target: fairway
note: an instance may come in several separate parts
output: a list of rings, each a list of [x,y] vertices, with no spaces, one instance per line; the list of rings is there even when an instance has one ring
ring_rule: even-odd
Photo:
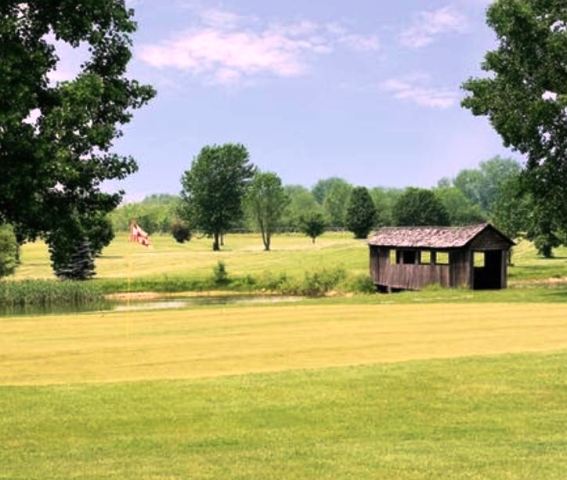
[[[404,361],[414,359],[440,358],[531,351],[545,351],[567,348],[567,306],[560,304],[510,305],[506,304],[402,305],[318,305],[209,308],[161,312],[98,313],[69,316],[15,317],[0,319],[0,384],[11,385],[64,384],[71,383],[196,378],[298,369]]]
[[[147,480],[283,479],[432,480],[440,479],[563,479],[567,466],[565,427],[567,420],[567,306],[559,304],[334,305],[321,302],[314,304],[212,308],[173,311],[0,318],[0,480],[88,479]]]

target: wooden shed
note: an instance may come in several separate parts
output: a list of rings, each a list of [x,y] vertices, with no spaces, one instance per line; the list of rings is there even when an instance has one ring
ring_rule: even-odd
[[[418,290],[428,285],[438,284],[444,287],[461,287],[475,289],[496,289],[507,288],[507,278],[508,252],[515,243],[491,225],[485,224],[457,227],[386,227],[375,232],[368,241],[370,249],[370,274],[377,288],[382,291],[411,290]]]

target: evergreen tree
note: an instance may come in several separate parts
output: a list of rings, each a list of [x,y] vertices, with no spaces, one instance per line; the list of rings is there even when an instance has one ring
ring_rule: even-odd
[[[349,231],[353,232],[357,239],[366,238],[371,230],[375,226],[377,219],[377,213],[376,208],[368,191],[365,187],[356,187],[352,191],[347,210],[346,221],[346,225]]]

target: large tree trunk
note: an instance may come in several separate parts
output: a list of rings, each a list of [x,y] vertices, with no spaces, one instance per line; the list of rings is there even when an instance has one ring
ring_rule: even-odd
[[[214,236],[213,247],[213,251],[219,251],[220,249],[219,237],[219,233],[215,231]]]
[[[271,241],[271,237],[270,233],[265,233],[267,234],[263,234],[263,239],[265,250],[266,251],[270,251]]]

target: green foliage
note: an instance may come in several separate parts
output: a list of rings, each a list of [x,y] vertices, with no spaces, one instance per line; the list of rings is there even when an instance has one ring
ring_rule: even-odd
[[[93,256],[97,257],[100,256],[104,248],[108,246],[115,237],[112,223],[108,216],[103,216],[101,217],[95,217],[89,221],[86,227],[86,236],[90,242],[90,246]]]
[[[73,305],[79,305],[99,302],[103,300],[102,290],[99,285],[92,282],[79,282],[47,280],[27,280],[23,281],[18,281],[0,282],[0,306],[10,308],[15,307],[38,306]]]
[[[301,231],[301,217],[305,215],[308,212],[316,210],[321,210],[313,194],[305,187],[297,185],[289,185],[284,187],[285,194],[289,201],[282,215],[281,224],[283,229],[289,231]]]
[[[353,232],[356,238],[361,239],[366,238],[371,230],[376,225],[377,215],[377,211],[368,191],[365,187],[356,187],[352,191],[347,210],[347,214],[346,225],[349,231]]]
[[[527,157],[527,187],[536,203],[552,217],[545,219],[554,223],[553,229],[567,231],[567,158],[564,153],[567,140],[567,72],[562,59],[567,56],[567,35],[565,29],[567,18],[564,0],[496,0],[487,10],[487,23],[495,32],[498,42],[497,48],[487,53],[481,68],[489,74],[483,78],[471,78],[462,85],[468,93],[462,104],[475,115],[487,116],[491,124],[503,139],[505,145],[518,151]]]
[[[171,231],[172,235],[178,243],[184,243],[191,240],[192,236],[191,231],[189,226],[186,222],[180,221],[175,221],[171,226]]]
[[[289,200],[283,187],[281,180],[277,174],[269,172],[257,172],[249,185],[245,200],[247,208],[256,225],[261,232],[263,244],[266,251],[270,250],[272,236],[276,229]]]
[[[404,192],[402,189],[376,187],[369,190],[378,214],[378,223],[384,225],[394,225],[394,208],[397,201]]]
[[[242,201],[247,187],[255,172],[255,167],[250,163],[248,151],[242,144],[227,144],[220,146],[205,146],[192,163],[190,170],[186,171],[182,178],[182,205],[180,211],[182,218],[208,235],[213,236],[213,250],[220,250],[220,238],[223,233],[228,231],[235,222],[241,219],[243,214]]]
[[[89,241],[86,238],[81,240],[77,240],[72,244],[73,248],[64,263],[58,264],[54,267],[54,272],[58,278],[65,280],[87,280],[91,278],[95,275],[95,268],[93,256]]]
[[[229,280],[228,274],[225,262],[219,260],[213,268],[213,280],[214,284],[218,286],[227,284]]]
[[[526,234],[530,230],[534,215],[533,214],[535,206],[530,193],[526,191],[522,184],[522,179],[521,174],[510,178],[502,185],[495,202],[492,212],[492,220],[495,226],[511,238],[518,238],[522,233]]]
[[[335,268],[333,269],[323,269],[313,272],[306,272],[303,282],[298,293],[304,295],[313,297],[322,296],[336,288],[346,277],[346,271],[341,268]]]
[[[481,163],[477,169],[467,169],[460,172],[453,181],[453,185],[463,193],[469,201],[478,206],[486,214],[491,214],[495,203],[503,186],[509,179],[517,177],[521,173],[521,168],[518,162],[512,159],[495,157]]]
[[[464,194],[461,190],[455,187],[445,187],[435,189],[434,192],[445,208],[449,216],[450,225],[464,225],[485,222],[486,218],[482,211],[480,206],[471,202]]]
[[[395,224],[399,226],[442,226],[449,225],[449,215],[446,209],[433,192],[429,190],[410,187],[404,193],[398,200],[395,205],[393,214]]]
[[[137,170],[137,165],[132,158],[112,153],[113,141],[122,134],[121,127],[130,121],[133,110],[142,106],[154,96],[154,90],[126,77],[127,66],[131,56],[131,38],[136,28],[132,10],[127,9],[123,1],[93,0],[79,0],[71,2],[24,2],[5,0],[0,8],[1,61],[0,66],[0,146],[2,169],[0,177],[0,219],[9,220],[26,239],[41,235],[48,239],[74,236],[76,228],[87,229],[91,218],[105,215],[119,204],[122,195],[102,192],[101,186],[106,180],[122,179]],[[47,81],[47,75],[56,68],[59,60],[54,44],[55,39],[72,47],[84,46],[90,57],[82,64],[80,74],[71,81],[53,83]],[[26,121],[31,112],[40,114],[33,125]]]
[[[317,237],[323,234],[326,228],[327,222],[323,213],[317,210],[313,210],[300,217],[300,228],[303,233],[312,239],[312,243],[315,243]]]
[[[18,243],[12,227],[8,225],[0,225],[0,278],[13,274],[18,264]]]
[[[326,216],[329,220],[331,227],[335,227],[342,228],[346,226],[347,210],[349,200],[353,187],[348,183],[346,181],[337,179],[337,180],[333,182],[326,193],[323,203],[323,206]]]
[[[368,274],[360,274],[352,277],[348,278],[345,284],[345,290],[348,292],[364,294],[369,294],[376,293],[376,286],[371,278]]]

